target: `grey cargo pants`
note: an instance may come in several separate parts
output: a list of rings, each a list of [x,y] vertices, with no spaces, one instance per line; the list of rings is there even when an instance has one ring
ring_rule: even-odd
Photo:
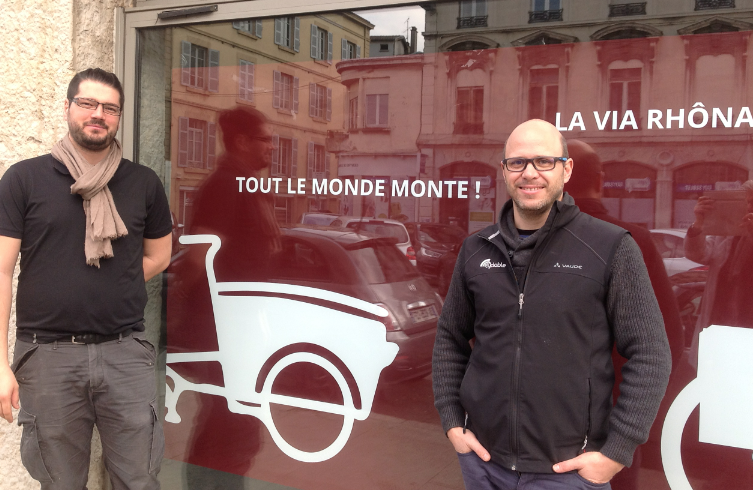
[[[101,436],[104,459],[114,490],[147,490],[160,489],[157,477],[164,449],[164,438],[157,409],[155,369],[156,355],[153,346],[145,340],[131,335],[120,340],[84,345],[65,342],[42,344],[16,341],[12,368],[19,383],[21,408],[17,421],[23,428],[21,447],[22,462],[32,477],[40,482],[42,490],[86,490],[93,425],[97,426]]]

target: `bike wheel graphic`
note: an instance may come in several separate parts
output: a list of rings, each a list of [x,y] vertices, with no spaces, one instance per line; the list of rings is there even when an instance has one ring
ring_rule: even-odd
[[[355,411],[352,394],[346,380],[340,371],[328,360],[318,355],[304,352],[296,352],[288,355],[279,360],[270,371],[263,385],[261,408],[263,419],[275,443],[285,454],[294,459],[304,462],[320,462],[331,458],[337,454],[347,442],[353,427]],[[336,439],[327,447],[318,451],[303,451],[289,444],[280,433],[276,426],[271,413],[271,403],[343,416],[342,428]],[[272,394],[272,387],[277,376],[287,367],[297,363],[309,363],[319,366],[324,369],[333,377],[342,393],[343,405],[284,395]]]

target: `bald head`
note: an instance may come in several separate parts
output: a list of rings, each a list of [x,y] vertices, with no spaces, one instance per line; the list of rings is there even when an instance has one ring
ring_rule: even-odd
[[[532,138],[547,139],[551,138],[552,141],[558,141],[560,146],[560,154],[545,155],[548,156],[558,156],[569,157],[566,139],[559,132],[554,125],[546,121],[538,119],[532,119],[517,126],[509,136],[505,144],[504,153],[504,159],[515,155],[508,154],[508,148],[511,141],[516,142],[520,139],[524,141],[528,141]]]

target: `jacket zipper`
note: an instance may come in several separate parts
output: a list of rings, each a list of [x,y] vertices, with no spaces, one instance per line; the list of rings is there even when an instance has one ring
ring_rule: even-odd
[[[591,409],[591,380],[592,379],[588,378],[588,393],[587,416],[587,421],[586,432],[583,445],[580,452],[585,452],[588,442],[588,436],[590,432],[591,422],[591,415],[590,417]]]
[[[522,318],[523,308],[525,296],[525,291],[528,285],[528,278],[532,264],[534,264],[540,252],[551,237],[551,230],[554,230],[559,213],[554,219],[545,237],[543,242],[538,243],[535,247],[525,273],[523,290],[521,291],[513,269],[511,258],[509,253],[505,253],[506,259],[519,293],[518,302],[519,306],[518,315],[518,322],[516,339],[514,367],[513,374],[513,393],[511,430],[511,443],[513,455],[513,463],[511,466],[511,471],[517,471],[517,462],[519,455],[519,429],[518,425],[519,399],[519,386],[520,360],[522,348],[522,333],[523,329]],[[496,246],[493,241],[485,237],[488,241]]]

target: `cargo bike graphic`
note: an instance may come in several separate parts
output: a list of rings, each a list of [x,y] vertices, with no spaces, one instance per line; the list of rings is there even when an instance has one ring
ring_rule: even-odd
[[[381,307],[346,295],[304,286],[259,282],[216,282],[213,261],[222,243],[217,235],[185,235],[180,238],[182,244],[210,244],[206,257],[206,269],[216,327],[219,350],[214,352],[167,353],[166,375],[173,380],[173,387],[167,384],[165,422],[178,423],[182,420],[176,409],[181,392],[190,391],[225,397],[231,412],[256,417],[263,423],[279,448],[289,457],[304,462],[319,462],[332,458],[343,448],[349,437],[355,420],[364,420],[369,416],[381,370],[393,362],[399,346],[386,340],[386,327],[379,321],[322,305],[329,305],[384,318],[389,314]],[[271,403],[343,416],[343,427],[334,441],[324,449],[310,452],[295,448],[282,437],[272,418]],[[342,395],[342,404],[333,403],[273,393],[272,388],[275,379],[283,369],[297,363],[310,363],[321,367],[333,377]],[[183,378],[170,367],[175,363],[218,361],[222,367],[224,386],[193,383]],[[316,352],[287,351],[306,344],[320,347]],[[265,373],[265,363],[281,352],[285,354]],[[360,408],[355,407],[354,394],[360,399]],[[356,383],[349,385],[346,374]]]

